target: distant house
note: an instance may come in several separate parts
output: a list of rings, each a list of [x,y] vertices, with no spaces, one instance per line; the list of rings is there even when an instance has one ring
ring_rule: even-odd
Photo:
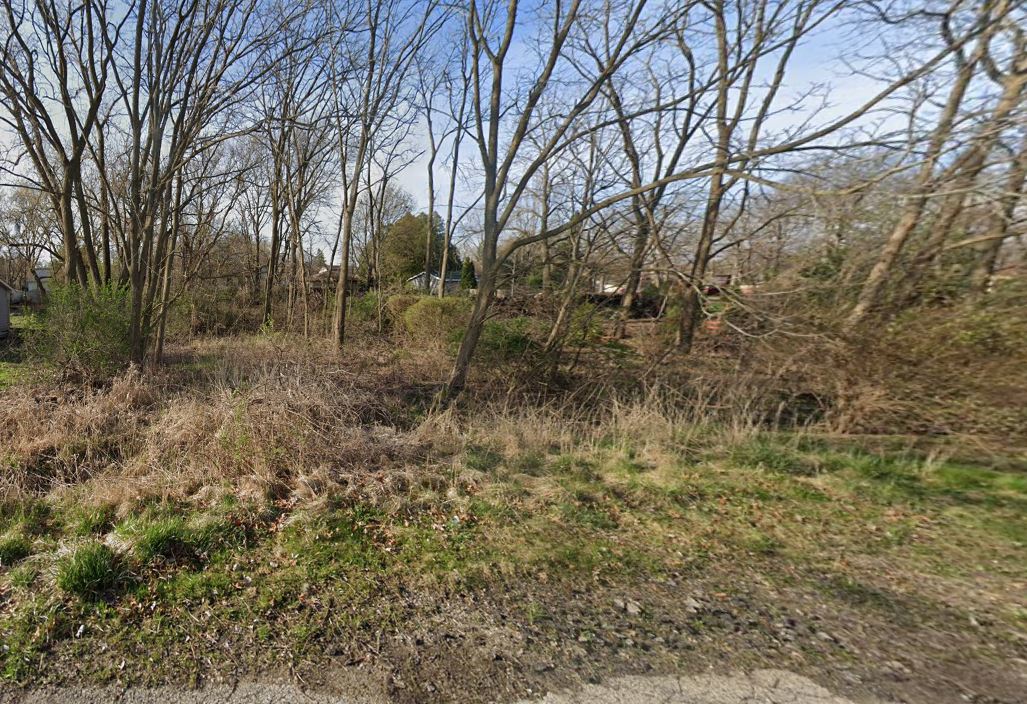
[[[447,271],[445,283],[445,293],[453,293],[459,291],[461,283],[461,275],[459,271]],[[406,284],[408,287],[423,291],[425,288],[425,280],[426,272],[423,271],[418,274],[407,279]],[[430,285],[429,290],[433,292],[437,291],[440,279],[438,272],[432,272],[429,281]]]
[[[0,280],[0,338],[4,338],[9,334],[11,301],[14,290],[11,286],[2,280]]]
[[[625,276],[614,281],[607,280],[604,275],[597,278],[593,275],[592,282],[592,294],[605,294],[623,296],[627,290],[627,274]],[[662,284],[659,275],[653,272],[640,272],[637,291],[641,291],[647,288],[659,289]]]
[[[16,301],[36,305],[38,305],[42,303],[46,293],[50,291],[52,276],[52,270],[48,267],[36,267],[34,271],[25,277],[19,296],[15,297]]]
[[[325,293],[334,291],[337,285],[340,271],[340,265],[324,266],[309,276],[308,283],[312,293]],[[346,290],[349,295],[359,294],[365,291],[367,287],[365,282],[351,269],[348,273]]]

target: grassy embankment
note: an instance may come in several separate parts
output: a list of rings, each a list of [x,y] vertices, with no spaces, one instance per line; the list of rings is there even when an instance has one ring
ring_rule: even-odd
[[[409,390],[389,383],[393,371],[295,365],[289,350],[267,344],[247,371],[232,366],[233,347],[180,358],[166,376],[149,381],[130,374],[106,388],[45,400],[52,391],[10,372],[0,419],[0,472],[4,493],[0,532],[0,671],[8,681],[200,678],[214,673],[256,671],[269,665],[304,672],[350,642],[370,650],[409,627],[411,594],[431,596],[514,594],[514,619],[533,625],[561,608],[540,598],[538,585],[590,585],[610,594],[659,579],[681,584],[711,580],[727,593],[751,583],[814,592],[858,610],[944,609],[960,618],[990,618],[997,648],[1011,646],[1027,625],[1021,590],[1027,571],[1027,476],[1016,462],[978,464],[896,447],[875,450],[809,433],[768,433],[747,424],[706,423],[696,411],[644,400],[586,417],[568,417],[565,411],[479,408],[432,415],[409,399]],[[577,639],[586,645],[594,635],[585,627]]]

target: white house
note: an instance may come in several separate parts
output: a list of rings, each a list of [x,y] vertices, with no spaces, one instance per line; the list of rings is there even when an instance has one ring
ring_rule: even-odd
[[[11,300],[14,289],[4,281],[0,279],[0,338],[6,337],[9,333]]]
[[[445,285],[445,293],[451,293],[459,291],[461,283],[461,275],[459,271],[447,271]],[[418,274],[407,279],[406,283],[409,287],[423,291],[425,283],[425,272],[423,271]],[[430,273],[430,292],[437,292],[440,277],[437,272]]]
[[[24,298],[25,302],[37,305],[41,303],[45,293],[49,292],[52,276],[52,270],[48,267],[36,267],[34,275],[30,274],[25,277],[24,286]],[[40,282],[42,285],[42,291],[40,288]]]

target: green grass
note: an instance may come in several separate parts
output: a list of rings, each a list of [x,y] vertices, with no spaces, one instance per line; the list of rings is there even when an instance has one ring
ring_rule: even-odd
[[[500,465],[503,460],[503,456],[499,453],[485,447],[477,445],[471,445],[465,451],[464,462],[466,466],[474,470],[482,472],[488,472],[493,470]]]
[[[47,502],[33,499],[17,501],[6,501],[0,500],[0,530],[14,528],[18,531],[30,536],[46,535],[54,529],[53,509]]]
[[[30,587],[39,575],[38,569],[31,565],[24,565],[11,570],[9,574],[9,578],[11,586],[20,589],[26,589]]]
[[[164,518],[145,525],[139,529],[135,545],[135,552],[139,559],[145,563],[157,560],[186,560],[194,558],[197,547],[194,541],[192,533],[180,518]]]
[[[11,566],[29,556],[32,552],[32,547],[30,542],[22,536],[18,535],[10,535],[12,536],[0,537],[0,568]]]
[[[24,349],[18,342],[18,337],[28,331],[33,331],[39,329],[40,325],[38,317],[31,315],[19,315],[11,315],[10,326],[16,335],[0,340],[0,390],[13,386],[26,380],[29,376],[30,367],[24,361]]]
[[[18,381],[21,375],[21,365],[15,363],[0,361],[0,389],[12,386]]]
[[[82,537],[103,534],[112,528],[115,523],[115,513],[113,507],[107,506],[77,506],[65,511],[66,528],[70,534]]]
[[[101,543],[90,543],[77,548],[68,556],[58,561],[56,582],[58,586],[65,591],[82,599],[96,599],[108,594],[123,578],[124,574],[120,558],[111,548]]]
[[[402,627],[389,591],[440,593],[546,580],[617,584],[713,569],[717,565],[751,564],[766,574],[809,580],[825,596],[864,609],[894,609],[899,602],[885,581],[854,566],[861,558],[880,559],[892,570],[919,575],[960,575],[987,563],[994,574],[1027,578],[1021,557],[1026,540],[1027,483],[1023,473],[919,458],[909,453],[868,452],[800,438],[765,435],[731,447],[718,447],[713,434],[700,442],[652,452],[625,440],[567,450],[538,449],[506,454],[484,446],[469,446],[453,463],[483,474],[472,495],[463,497],[439,491],[400,508],[335,500],[313,507],[226,501],[205,509],[159,501],[138,507],[131,517],[116,524],[112,509],[33,501],[7,504],[0,516],[2,534],[19,537],[34,555],[25,564],[0,571],[0,587],[11,586],[11,615],[0,621],[0,635],[15,645],[0,660],[7,677],[21,680],[37,666],[53,639],[71,638],[48,610],[74,610],[76,622],[109,632],[113,649],[131,660],[134,652],[159,652],[208,637],[209,629],[244,627],[256,642],[297,654],[331,634]],[[127,547],[119,555],[98,540],[110,532]],[[59,560],[54,555],[84,538],[91,540]],[[55,564],[58,593],[47,589],[54,572],[47,564]],[[36,595],[51,593],[45,609]]]

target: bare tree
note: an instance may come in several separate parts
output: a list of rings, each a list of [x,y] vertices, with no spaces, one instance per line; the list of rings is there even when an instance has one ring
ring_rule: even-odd
[[[65,279],[84,286],[101,281],[100,266],[91,231],[92,222],[83,181],[83,166],[89,145],[99,131],[103,111],[109,102],[107,90],[116,58],[115,53],[126,19],[118,20],[103,0],[87,0],[78,8],[50,1],[7,0],[3,4],[3,41],[0,45],[0,92],[4,98],[0,114],[0,122],[16,136],[22,148],[4,168],[8,174],[20,179],[28,175],[17,169],[23,156],[28,159],[32,170],[31,184],[48,195],[63,237],[63,267]]]
[[[975,16],[969,28],[957,37],[952,28],[953,15],[963,4],[955,1],[941,18],[941,32],[955,60],[957,71],[935,125],[928,136],[915,178],[914,191],[908,195],[902,214],[881,251],[877,261],[864,282],[855,304],[845,324],[851,328],[861,323],[879,302],[888,279],[909,238],[919,223],[931,197],[939,182],[945,180],[944,173],[940,179],[937,170],[946,152],[946,148],[958,123],[961,109],[972,81],[986,59],[992,40],[1010,9],[1010,3],[1005,0],[981,3],[975,10]],[[974,45],[967,56],[963,49],[972,39]]]
[[[359,16],[359,46],[345,47],[337,53],[337,59],[359,66],[359,74],[353,80],[341,81],[342,71],[333,73],[340,149],[342,154],[343,190],[340,266],[336,290],[333,339],[340,349],[345,340],[347,287],[349,279],[353,221],[361,189],[361,175],[367,166],[371,142],[381,143],[388,133],[401,130],[413,119],[406,108],[412,101],[411,73],[419,51],[441,26],[442,16],[434,2],[427,2],[418,7],[393,0],[374,2],[369,0]],[[343,120],[342,108],[343,103],[356,109]]]

